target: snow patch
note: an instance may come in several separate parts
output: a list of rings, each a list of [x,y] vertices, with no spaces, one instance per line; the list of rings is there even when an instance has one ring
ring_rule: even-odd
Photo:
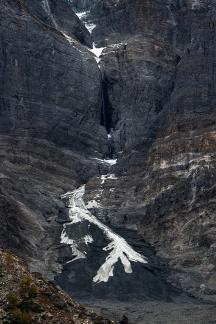
[[[93,243],[94,241],[92,237],[93,236],[87,235],[84,237],[85,244],[88,245],[89,243]]]
[[[66,229],[69,224],[64,224],[63,226],[63,230],[61,234],[61,238],[60,243],[65,244],[70,246],[72,251],[72,255],[76,257],[72,259],[73,260],[66,262],[68,263],[72,262],[76,260],[86,258],[85,254],[79,250],[78,246],[74,240],[69,238],[68,233],[67,235]]]
[[[82,11],[84,12],[76,12],[76,14],[80,20],[81,20],[86,17],[86,16],[88,12],[86,11]]]
[[[85,26],[89,32],[91,34],[93,30],[96,26],[95,24],[91,23],[85,23]]]
[[[86,17],[89,12],[90,11],[85,11],[81,12],[76,12],[77,17],[83,22],[86,28],[89,32],[91,34],[93,30],[96,26],[95,24],[91,23],[87,23],[85,20]]]
[[[108,164],[112,166],[113,165],[117,164],[117,159],[106,159],[92,158],[94,160],[98,161],[100,163]]]
[[[100,63],[100,57],[102,53],[105,48],[106,47],[97,48],[95,45],[95,43],[93,43],[93,49],[89,50],[95,55],[95,58],[98,64]]]
[[[104,160],[106,164],[107,162],[108,164],[113,165],[117,164],[117,159],[106,159]]]
[[[104,184],[106,180],[117,180],[118,178],[114,175],[116,174],[108,174],[106,175],[101,175],[101,184]]]
[[[86,206],[88,208],[86,209],[99,208],[100,206],[100,205],[96,200],[92,200],[88,202]]]
[[[105,225],[96,218],[87,208],[84,202],[83,197],[85,193],[85,185],[77,189],[62,196],[63,199],[67,198],[69,201],[69,205],[71,210],[70,215],[71,223],[86,221],[95,225],[101,230],[102,230],[107,239],[111,241],[107,246],[102,249],[105,251],[109,251],[109,254],[106,259],[103,265],[98,269],[97,273],[93,279],[94,283],[106,282],[113,276],[113,272],[115,264],[120,260],[122,264],[126,273],[132,273],[131,262],[139,262],[144,264],[148,263],[146,257],[141,255],[137,252],[121,237],[117,234],[112,231],[109,227]],[[83,253],[78,250],[76,243],[65,234],[65,229],[64,227],[61,238],[61,242],[71,245],[73,255],[76,255],[76,259],[86,257]],[[90,243],[91,239],[89,236],[86,238],[86,242]]]
[[[74,40],[72,38],[62,31],[61,32],[62,34],[71,45],[74,44]]]

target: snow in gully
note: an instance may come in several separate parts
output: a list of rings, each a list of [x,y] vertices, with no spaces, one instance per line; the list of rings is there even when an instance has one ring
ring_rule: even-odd
[[[81,21],[82,21],[86,28],[89,32],[91,35],[96,25],[94,24],[89,22],[88,23],[86,19],[87,17],[89,12],[88,11],[85,11],[81,12],[76,12],[76,14]],[[89,50],[94,54],[94,56],[96,61],[100,69],[100,64],[99,66],[100,61],[100,57],[102,53],[105,48],[106,47],[96,47],[96,45],[93,41],[92,47],[93,48]]]
[[[71,235],[67,233],[67,227],[74,224],[86,221],[90,224],[94,224],[100,232],[101,230],[109,242],[109,244],[103,247],[103,251],[108,252],[108,254],[104,262],[99,268],[92,281],[96,283],[104,282],[108,282],[109,278],[114,275],[114,269],[116,264],[120,261],[122,264],[126,273],[133,273],[131,262],[139,262],[144,264],[148,262],[146,257],[140,254],[133,249],[126,241],[126,240],[117,234],[111,229],[100,221],[94,216],[90,210],[88,210],[89,206],[85,204],[83,197],[85,193],[85,184],[79,188],[71,192],[66,193],[62,197],[62,199],[68,199],[69,214],[70,222],[66,224],[64,224],[62,233],[61,234],[61,242],[70,246],[72,251],[73,260],[68,262],[74,262],[78,259],[86,258],[86,252],[84,252],[79,249],[80,243],[85,243],[87,247],[87,245],[92,243],[93,239],[90,235],[86,235],[82,238],[79,238],[78,242],[69,236]]]

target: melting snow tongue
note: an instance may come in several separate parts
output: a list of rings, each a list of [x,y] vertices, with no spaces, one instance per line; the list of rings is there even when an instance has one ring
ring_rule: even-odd
[[[101,247],[105,255],[105,259],[103,263],[99,265],[97,270],[93,278],[94,283],[108,282],[109,278],[114,276],[114,271],[115,265],[120,261],[124,269],[125,273],[129,274],[133,272],[132,267],[132,262],[147,264],[147,258],[134,250],[126,241],[124,238],[117,234],[110,228],[97,219],[88,208],[91,208],[87,205],[86,207],[83,197],[85,193],[85,185],[79,188],[62,196],[63,199],[67,200],[69,211],[70,222],[63,225],[63,230],[61,236],[61,243],[68,245],[71,249],[72,259],[66,262],[69,263],[74,262],[80,259],[86,259],[89,251],[89,247],[94,241],[94,237],[91,235],[90,228],[94,226],[94,231],[100,231],[99,237],[104,236],[104,240],[107,244]]]

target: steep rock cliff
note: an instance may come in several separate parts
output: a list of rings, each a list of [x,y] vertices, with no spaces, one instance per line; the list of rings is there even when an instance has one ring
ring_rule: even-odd
[[[159,254],[169,261],[172,273],[170,280],[178,286],[195,295],[199,295],[201,287],[205,287],[206,298],[214,300],[215,288],[214,282],[215,274],[215,240],[214,229],[215,225],[214,204],[215,152],[214,73],[215,31],[214,16],[216,8],[213,1],[132,1],[98,1],[89,7],[90,11],[85,14],[84,22],[92,23],[96,25],[91,34],[97,46],[105,46],[100,59],[100,66],[103,78],[103,86],[106,102],[106,109],[110,119],[109,123],[112,151],[117,161],[111,172],[117,177],[102,184],[100,177],[91,179],[89,183],[89,191],[99,186],[98,192],[102,191],[99,201],[102,207],[96,211],[99,217],[116,225],[139,229],[144,238],[156,248]],[[90,192],[91,200],[95,196]]]
[[[215,120],[214,105],[215,7],[214,1],[141,0],[71,1],[20,1],[1,3],[1,45],[0,60],[1,77],[0,132],[1,154],[1,216],[0,242],[4,247],[11,248],[26,258],[31,270],[37,270],[61,284],[64,289],[78,297],[115,298],[122,299],[129,291],[131,298],[168,300],[173,299],[182,292],[210,301],[215,301],[215,243],[215,203],[214,199],[215,159]],[[107,282],[93,282],[102,273],[109,274]],[[143,257],[148,257],[148,266],[142,263]]]
[[[91,53],[73,37],[73,30],[76,35],[78,30],[83,39],[89,40],[90,35],[74,13],[68,14],[71,24],[70,33],[67,34],[69,28],[66,20],[61,24],[61,15],[56,19],[51,10],[59,10],[58,6],[53,8],[54,2],[49,6],[48,0],[36,4],[26,1],[8,1],[1,4],[1,39],[0,64],[1,74],[0,91],[1,95],[0,108],[1,115],[0,122],[1,168],[1,221],[2,225],[0,231],[1,243],[4,247],[13,248],[33,262],[32,267],[39,268],[53,276],[52,264],[55,263],[56,245],[60,242],[59,238],[62,225],[55,222],[56,216],[64,214],[64,206],[59,199],[59,195],[81,183],[93,174],[97,173],[97,165],[90,159],[91,155],[102,156],[107,149],[105,130],[100,126],[100,74],[96,63]],[[42,264],[37,260],[43,260]],[[62,6],[66,4],[63,0]]]

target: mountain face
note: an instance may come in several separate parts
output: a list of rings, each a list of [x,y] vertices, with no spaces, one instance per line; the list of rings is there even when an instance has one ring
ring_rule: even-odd
[[[12,250],[27,261],[31,271],[36,271],[59,284],[68,293],[93,305],[114,300],[130,303],[157,301],[160,305],[184,296],[200,323],[207,322],[207,307],[199,301],[203,319],[188,296],[212,303],[216,301],[215,268],[216,233],[215,198],[216,158],[215,154],[216,122],[215,108],[215,43],[216,29],[215,24],[216,6],[213,0],[194,1],[162,0],[85,0],[81,1],[53,0],[7,0],[0,4],[1,37],[0,64],[0,151],[1,155],[0,192],[0,246]],[[166,321],[173,324],[170,306]],[[114,309],[112,302],[108,309]],[[151,319],[153,323],[155,309]]]

